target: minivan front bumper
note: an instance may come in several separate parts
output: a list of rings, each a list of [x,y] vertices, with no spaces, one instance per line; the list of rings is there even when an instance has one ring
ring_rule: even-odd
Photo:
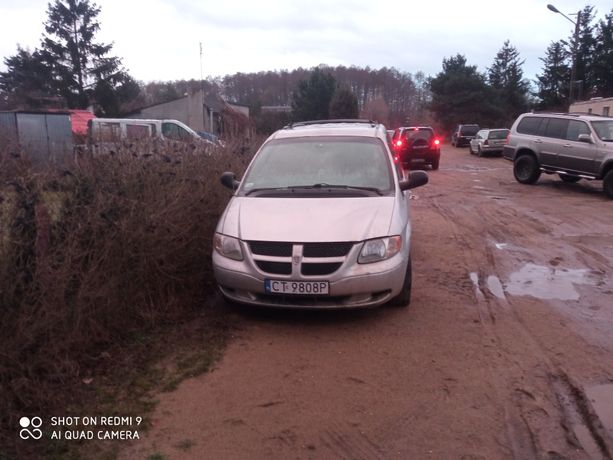
[[[262,272],[255,264],[248,252],[242,261],[232,260],[214,252],[213,257],[214,275],[222,294],[231,301],[249,305],[275,307],[332,309],[347,308],[373,307],[381,305],[389,301],[400,293],[404,282],[409,252],[405,249],[389,259],[368,264],[357,264],[357,258],[362,245],[356,244],[341,267],[332,274],[324,276],[283,275]],[[307,295],[273,294],[265,292],[265,279],[292,281],[329,281],[329,295]]]

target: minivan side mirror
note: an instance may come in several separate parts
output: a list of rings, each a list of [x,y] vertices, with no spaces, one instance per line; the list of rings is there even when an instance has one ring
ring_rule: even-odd
[[[399,185],[401,190],[403,191],[411,189],[427,184],[429,180],[428,175],[425,171],[410,171],[407,180],[400,181]]]
[[[592,144],[593,142],[593,140],[590,134],[579,134],[578,139],[579,142],[582,142]]]
[[[224,172],[221,176],[220,180],[222,185],[232,190],[236,190],[239,186],[240,182],[235,179],[235,174],[232,172]]]

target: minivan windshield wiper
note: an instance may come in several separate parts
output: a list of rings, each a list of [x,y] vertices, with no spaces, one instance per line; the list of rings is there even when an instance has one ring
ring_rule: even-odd
[[[351,190],[371,192],[379,195],[383,195],[383,192],[379,189],[374,187],[356,186],[337,184],[317,183],[310,185],[297,185],[293,186],[277,187],[256,188],[245,192],[246,197],[247,196],[257,192],[278,191],[286,191],[290,192],[302,190],[332,189]]]

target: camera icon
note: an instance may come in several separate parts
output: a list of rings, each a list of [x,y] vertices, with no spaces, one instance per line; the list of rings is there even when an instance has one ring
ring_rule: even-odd
[[[20,437],[25,440],[29,439],[33,439],[37,440],[41,438],[43,433],[40,428],[42,425],[42,419],[36,416],[31,418],[25,416],[20,418],[19,424],[22,427],[19,433]]]

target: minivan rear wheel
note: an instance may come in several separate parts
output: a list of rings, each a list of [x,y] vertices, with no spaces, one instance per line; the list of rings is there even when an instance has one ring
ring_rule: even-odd
[[[605,176],[603,180],[603,188],[605,195],[609,198],[613,199],[613,170],[612,168]]]
[[[390,305],[397,307],[408,307],[410,303],[411,294],[412,278],[411,258],[409,255],[405,277],[401,292],[395,297],[390,301]]]
[[[535,157],[527,153],[516,158],[514,162],[514,170],[513,168],[514,175],[517,181],[523,184],[533,184],[539,179],[541,172],[537,161]]]

